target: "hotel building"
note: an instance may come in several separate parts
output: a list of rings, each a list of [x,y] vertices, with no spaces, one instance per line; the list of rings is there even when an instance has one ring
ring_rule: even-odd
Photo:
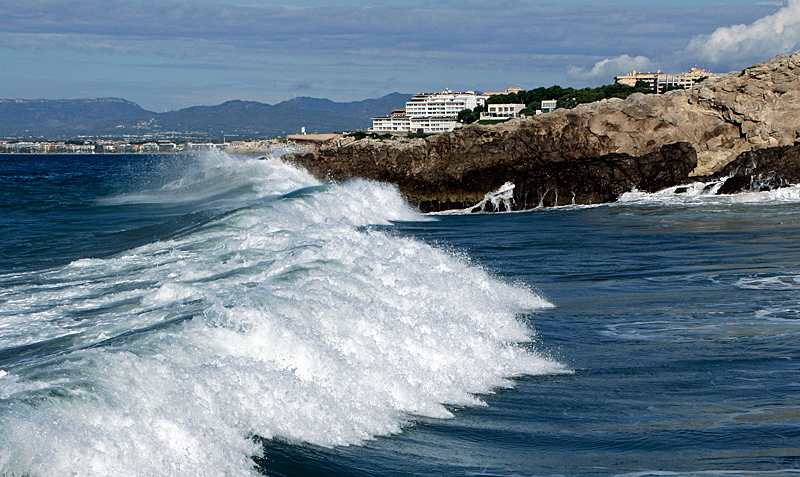
[[[722,74],[711,73],[702,69],[692,68],[688,73],[668,74],[663,73],[659,70],[655,73],[645,73],[634,71],[627,75],[615,77],[615,82],[619,84],[625,84],[631,86],[635,86],[637,82],[642,81],[646,82],[654,93],[658,93],[667,87],[687,89],[692,87],[702,78],[715,78],[723,76]]]
[[[476,93],[472,91],[462,92],[453,92],[448,89],[438,93],[427,93],[415,95],[412,99],[406,102],[405,109],[395,110],[388,116],[376,117],[372,118],[373,125],[370,131],[375,132],[405,132],[421,130],[425,133],[438,133],[451,131],[462,125],[458,120],[458,113],[465,109],[473,109],[479,106],[483,106],[489,95]]]
[[[507,104],[490,104],[486,106],[486,111],[480,114],[480,120],[491,120],[495,121],[500,120],[505,120],[518,117],[520,112],[525,108],[525,104],[515,103],[509,103]]]

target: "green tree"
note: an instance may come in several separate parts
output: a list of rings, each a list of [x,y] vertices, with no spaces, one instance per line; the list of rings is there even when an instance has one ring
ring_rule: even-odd
[[[407,135],[408,138],[424,138],[430,136],[430,134],[428,134],[424,133],[423,129],[419,128],[416,132],[409,132]]]
[[[640,81],[634,86],[619,84],[613,84],[592,88],[575,89],[570,87],[566,88],[556,85],[547,88],[541,87],[529,90],[524,90],[514,93],[493,96],[487,99],[486,104],[497,104],[514,103],[526,105],[525,114],[531,114],[541,106],[541,102],[545,100],[556,100],[559,108],[572,108],[579,104],[588,103],[610,98],[619,98],[623,99],[635,93],[654,93],[647,82]]]
[[[457,117],[459,122],[466,124],[470,124],[470,123],[474,122],[473,115],[473,110],[469,109],[464,109],[459,112]]]
[[[480,114],[486,110],[482,105],[478,105],[473,109],[464,109],[458,113],[458,120],[465,124],[470,124],[480,119]]]
[[[368,134],[364,131],[356,131],[351,133],[350,133],[346,136],[351,137],[352,137],[356,140],[360,140],[366,138]]]

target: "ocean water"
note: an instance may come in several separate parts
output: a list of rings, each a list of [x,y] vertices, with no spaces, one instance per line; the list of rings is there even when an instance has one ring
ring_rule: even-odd
[[[248,475],[425,476],[800,475],[800,189],[721,197],[708,195],[707,184],[653,194],[630,193],[613,205],[535,210],[521,213],[421,215],[408,206],[393,186],[365,181],[326,185],[274,157],[264,160],[215,153],[197,156],[62,156],[0,155],[0,476],[195,476]]]

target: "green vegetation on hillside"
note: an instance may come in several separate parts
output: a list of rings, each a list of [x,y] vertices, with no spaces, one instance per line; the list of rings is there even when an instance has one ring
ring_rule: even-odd
[[[472,109],[464,109],[458,113],[458,120],[463,123],[470,124],[474,122],[479,120],[480,114],[485,111],[484,107],[479,104],[476,108]]]
[[[541,102],[547,100],[557,100],[557,108],[574,108],[577,104],[589,103],[610,98],[619,98],[624,99],[635,93],[643,93],[648,94],[653,93],[647,82],[640,81],[634,87],[622,84],[613,84],[592,88],[575,89],[570,87],[566,88],[557,85],[547,88],[543,87],[502,95],[494,95],[487,99],[486,104],[503,104],[514,103],[527,105],[520,114],[529,115],[534,115],[536,109],[540,109]],[[484,108],[479,106],[473,110],[463,110],[459,115],[459,120],[467,124],[477,121]]]
[[[368,137],[372,139],[391,139],[393,134],[389,133],[383,134],[371,133],[361,130],[353,132],[344,135],[347,137],[351,137],[356,140],[360,140]]]
[[[575,89],[570,87],[566,88],[557,85],[546,88],[542,87],[530,90],[504,95],[496,95],[489,98],[486,104],[520,103],[527,107],[538,106],[543,100],[557,100],[558,107],[571,108],[578,104],[588,103],[610,98],[619,98],[623,99],[635,93],[652,93],[648,83],[640,81],[635,87],[622,84],[613,84],[592,88]]]

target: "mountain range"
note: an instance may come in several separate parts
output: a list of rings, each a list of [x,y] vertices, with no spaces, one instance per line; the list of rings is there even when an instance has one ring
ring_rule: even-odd
[[[14,139],[65,140],[81,137],[106,137],[113,138],[154,136],[159,137],[199,137],[218,138],[224,136],[236,139],[272,138],[299,133],[304,126],[308,134],[359,130],[371,126],[371,117],[385,115],[395,108],[402,108],[411,94],[392,93],[380,98],[351,102],[336,102],[326,99],[299,97],[273,105],[252,101],[233,100],[214,106],[198,106],[161,113],[145,110],[135,103],[119,98],[105,98],[66,100],[24,99],[0,100],[0,138]]]

